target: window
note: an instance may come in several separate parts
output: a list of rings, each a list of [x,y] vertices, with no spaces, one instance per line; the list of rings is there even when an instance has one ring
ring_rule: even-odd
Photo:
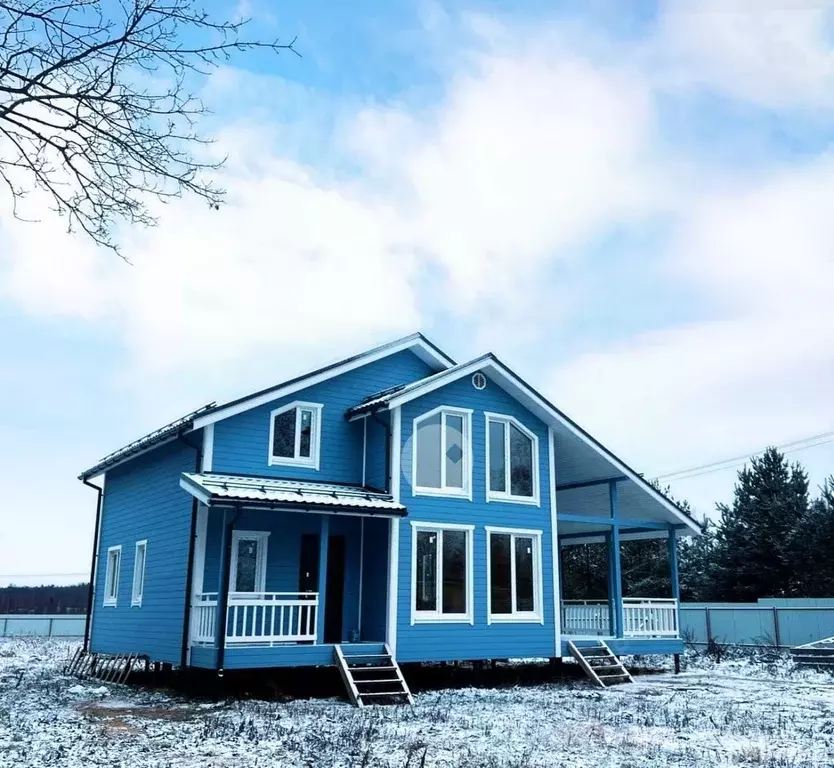
[[[265,591],[268,532],[264,531],[250,531],[234,530],[232,538],[232,557],[230,565],[230,592],[261,593]]]
[[[141,606],[143,597],[147,546],[147,540],[137,541],[135,548],[135,554],[131,606]]]
[[[423,621],[458,621],[472,623],[472,584],[473,578],[472,555],[472,536],[473,526],[448,524],[440,526],[427,523],[412,522],[412,585],[413,589],[412,624]]]
[[[487,434],[487,501],[506,501],[539,504],[538,451],[538,439],[533,433],[512,417],[493,414],[486,414]]]
[[[488,567],[488,588],[489,622],[514,621],[529,621],[542,622],[541,570],[540,547],[541,531],[494,528],[487,527],[488,545],[487,557]]]
[[[108,548],[105,581],[104,599],[103,604],[106,606],[116,606],[118,598],[120,570],[121,556],[121,545]]]
[[[271,418],[269,453],[269,465],[303,466],[318,469],[319,463],[320,429],[322,404],[295,402],[272,411]]]
[[[464,496],[471,499],[471,460],[470,456],[471,434],[471,410],[441,407],[414,419],[413,460],[412,474],[414,495]]]

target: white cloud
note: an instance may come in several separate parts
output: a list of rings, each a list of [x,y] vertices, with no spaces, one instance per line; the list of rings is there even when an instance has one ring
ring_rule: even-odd
[[[58,258],[62,242],[51,228],[39,229],[36,255],[23,246],[25,226],[12,226],[10,293],[30,310],[49,313],[103,313],[125,334],[136,372],[210,367],[298,345],[344,346],[349,341],[390,335],[422,324],[421,304],[464,318],[476,313],[497,323],[537,324],[529,309],[554,293],[540,283],[540,271],[560,259],[573,258],[583,242],[603,229],[646,214],[655,194],[645,162],[654,128],[651,94],[635,73],[595,64],[550,30],[520,45],[498,27],[477,23],[482,38],[449,83],[441,100],[431,108],[372,106],[343,119],[336,138],[347,137],[358,166],[352,176],[335,177],[331,166],[315,169],[280,149],[288,134],[280,122],[234,123],[221,131],[218,149],[231,157],[223,182],[229,190],[229,205],[216,213],[191,200],[164,207],[159,229],[129,233],[124,252],[135,265],[129,269],[102,269],[110,254],[93,252],[85,243],[71,240],[72,258]],[[211,87],[215,99],[226,89],[246,93],[245,75],[223,71]],[[257,76],[248,90],[263,96],[265,79]],[[45,289],[35,275],[51,274]]]
[[[658,79],[671,88],[702,87],[739,99],[774,109],[793,108],[831,108],[834,104],[834,53],[831,37],[833,1],[825,0],[669,0],[665,3],[657,36],[650,45]]]
[[[714,193],[683,214],[678,235],[667,253],[667,269],[701,291],[701,309],[708,319],[633,337],[610,348],[576,358],[552,373],[551,385],[564,407],[603,439],[607,439],[641,466],[656,472],[670,471],[834,429],[830,405],[834,382],[834,229],[830,214],[830,191],[834,186],[834,163],[824,161],[774,176],[763,184]],[[702,488],[694,487],[695,500],[707,507],[715,488],[706,477]]]

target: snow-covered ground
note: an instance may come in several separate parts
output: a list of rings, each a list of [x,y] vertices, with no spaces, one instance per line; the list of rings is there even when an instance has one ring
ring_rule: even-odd
[[[368,707],[360,711],[339,700],[283,702],[239,701],[218,704],[191,701],[157,692],[80,681],[62,676],[60,668],[75,647],[73,643],[40,639],[0,639],[0,767],[52,768],[102,766],[126,768],[172,768],[338,766],[416,768],[534,768],[538,766],[604,767],[673,766],[763,766],[767,768],[808,768],[834,765],[834,676],[797,670],[785,659],[769,664],[748,660],[725,660],[718,664],[690,656],[686,673],[639,676],[636,684],[599,692],[583,681],[520,688],[447,690],[416,695],[414,707]]]

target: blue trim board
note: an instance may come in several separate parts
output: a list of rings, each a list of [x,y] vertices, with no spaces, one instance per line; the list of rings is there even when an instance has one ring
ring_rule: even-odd
[[[671,638],[602,638],[616,655],[646,655],[650,654],[667,655],[683,653],[684,647],[683,640]],[[567,644],[569,639],[562,639],[562,657],[571,657]],[[598,641],[591,639],[585,639],[573,642],[578,646],[598,644]]]
[[[224,664],[224,669],[249,669],[306,666],[335,666],[334,644],[317,644],[313,645],[300,645],[231,647],[227,646]],[[192,649],[191,666],[206,669],[215,669],[215,649],[207,647],[196,647]],[[360,653],[383,653],[383,643],[357,643],[340,645],[346,657]]]

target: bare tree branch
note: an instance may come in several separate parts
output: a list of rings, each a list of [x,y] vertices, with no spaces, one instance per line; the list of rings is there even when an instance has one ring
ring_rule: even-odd
[[[248,21],[215,20],[192,0],[0,0],[0,182],[0,194],[11,195],[13,215],[21,219],[19,202],[34,189],[50,197],[55,211],[66,218],[70,231],[81,230],[99,244],[119,252],[114,232],[119,221],[149,226],[157,223],[147,207],[152,200],[165,201],[191,192],[216,208],[225,194],[210,179],[223,163],[198,159],[194,151],[211,141],[200,136],[194,128],[207,109],[191,89],[200,77],[236,53],[259,49],[295,52],[294,43],[264,42],[242,36]]]

